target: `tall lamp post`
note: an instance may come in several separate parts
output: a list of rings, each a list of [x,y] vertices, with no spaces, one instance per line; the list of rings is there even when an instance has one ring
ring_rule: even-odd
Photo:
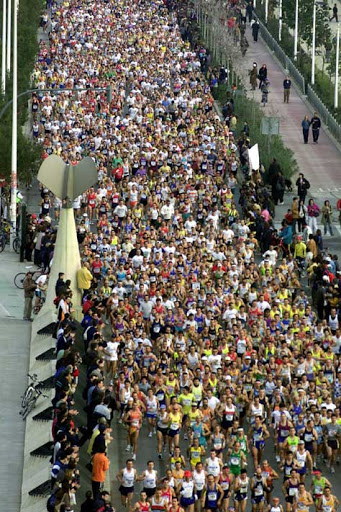
[[[282,0],[279,0],[279,29],[278,38],[280,42],[282,38]]]
[[[11,23],[12,5],[12,0],[8,0],[8,7],[7,28],[7,59],[6,66],[7,72],[10,72],[11,66],[11,29],[12,21]]]
[[[298,0],[296,0],[295,9],[295,20],[294,39],[294,60],[297,60],[298,42],[298,23],[299,7]]]
[[[311,80],[311,84],[314,85],[315,83],[315,59],[316,39],[316,3],[314,0],[313,13],[313,22],[312,43],[312,59]]]
[[[17,22],[19,6],[19,0],[14,0],[13,19],[13,93],[12,116],[12,142],[11,165],[11,189],[10,212],[10,218],[12,226],[11,233],[10,247],[13,247],[13,241],[16,236],[17,218],[17,27],[18,23]]]
[[[337,109],[338,107],[338,100],[339,92],[338,88],[339,72],[339,60],[340,40],[340,24],[338,23],[336,46],[336,59],[335,78],[334,99],[334,108]]]
[[[6,87],[6,32],[7,10],[7,0],[3,0],[3,7],[2,28],[2,52],[1,73],[1,88],[3,93],[5,93]]]

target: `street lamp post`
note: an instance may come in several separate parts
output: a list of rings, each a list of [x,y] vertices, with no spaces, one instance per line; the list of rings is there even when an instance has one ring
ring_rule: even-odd
[[[5,93],[6,87],[6,36],[7,6],[7,0],[3,0],[3,9],[2,30],[2,47],[1,78],[1,88],[3,93]]]
[[[314,0],[313,13],[313,24],[312,43],[312,60],[311,79],[311,84],[314,85],[315,83],[315,57],[316,37],[316,3]]]
[[[14,0],[13,19],[13,93],[12,116],[12,141],[11,164],[11,190],[10,213],[10,218],[12,226],[11,233],[10,247],[13,247],[13,241],[16,236],[17,218],[17,23],[19,4],[19,0]]]
[[[268,18],[268,0],[265,0],[265,23],[267,26]]]
[[[335,77],[334,98],[334,108],[337,109],[338,107],[338,98],[339,92],[338,88],[339,72],[339,60],[340,40],[340,24],[338,23],[337,35],[336,46],[336,60]]]
[[[298,20],[299,8],[298,0],[296,0],[295,9],[295,20],[294,39],[294,60],[297,60],[298,42]]]
[[[7,72],[10,72],[11,66],[11,28],[12,23],[11,20],[12,4],[12,0],[8,0],[8,7],[7,28],[7,59],[6,66]]]
[[[278,37],[280,42],[282,39],[282,0],[279,0],[279,32]]]

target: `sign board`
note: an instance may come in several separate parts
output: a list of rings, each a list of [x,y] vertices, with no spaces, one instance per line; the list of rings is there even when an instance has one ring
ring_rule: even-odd
[[[280,126],[279,118],[275,117],[263,117],[261,123],[261,133],[264,135],[278,135],[279,133],[279,124]]]

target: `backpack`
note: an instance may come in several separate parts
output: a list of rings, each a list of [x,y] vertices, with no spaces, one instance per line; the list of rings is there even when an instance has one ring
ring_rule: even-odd
[[[47,501],[46,506],[47,511],[50,512],[54,512],[55,510],[56,497],[54,493],[52,494],[51,494]]]

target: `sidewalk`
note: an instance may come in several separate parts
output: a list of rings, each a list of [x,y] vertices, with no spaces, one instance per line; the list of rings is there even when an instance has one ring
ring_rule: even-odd
[[[246,32],[246,36],[249,42],[249,47],[245,57],[238,62],[238,71],[245,84],[248,96],[260,102],[262,93],[258,90],[253,93],[250,88],[248,71],[252,68],[252,63],[256,61],[259,69],[264,62],[267,66],[270,86],[269,102],[264,109],[266,115],[272,117],[278,117],[280,121],[280,131],[284,144],[294,152],[300,169],[311,183],[311,193],[320,204],[326,198],[333,199],[334,206],[341,193],[341,179],[340,175],[341,163],[341,153],[326,133],[322,127],[318,144],[313,144],[311,134],[308,146],[303,143],[301,123],[305,115],[312,116],[313,111],[294,87],[292,87],[289,104],[283,104],[283,82],[285,75],[274,57],[260,38],[255,44],[249,26]]]

